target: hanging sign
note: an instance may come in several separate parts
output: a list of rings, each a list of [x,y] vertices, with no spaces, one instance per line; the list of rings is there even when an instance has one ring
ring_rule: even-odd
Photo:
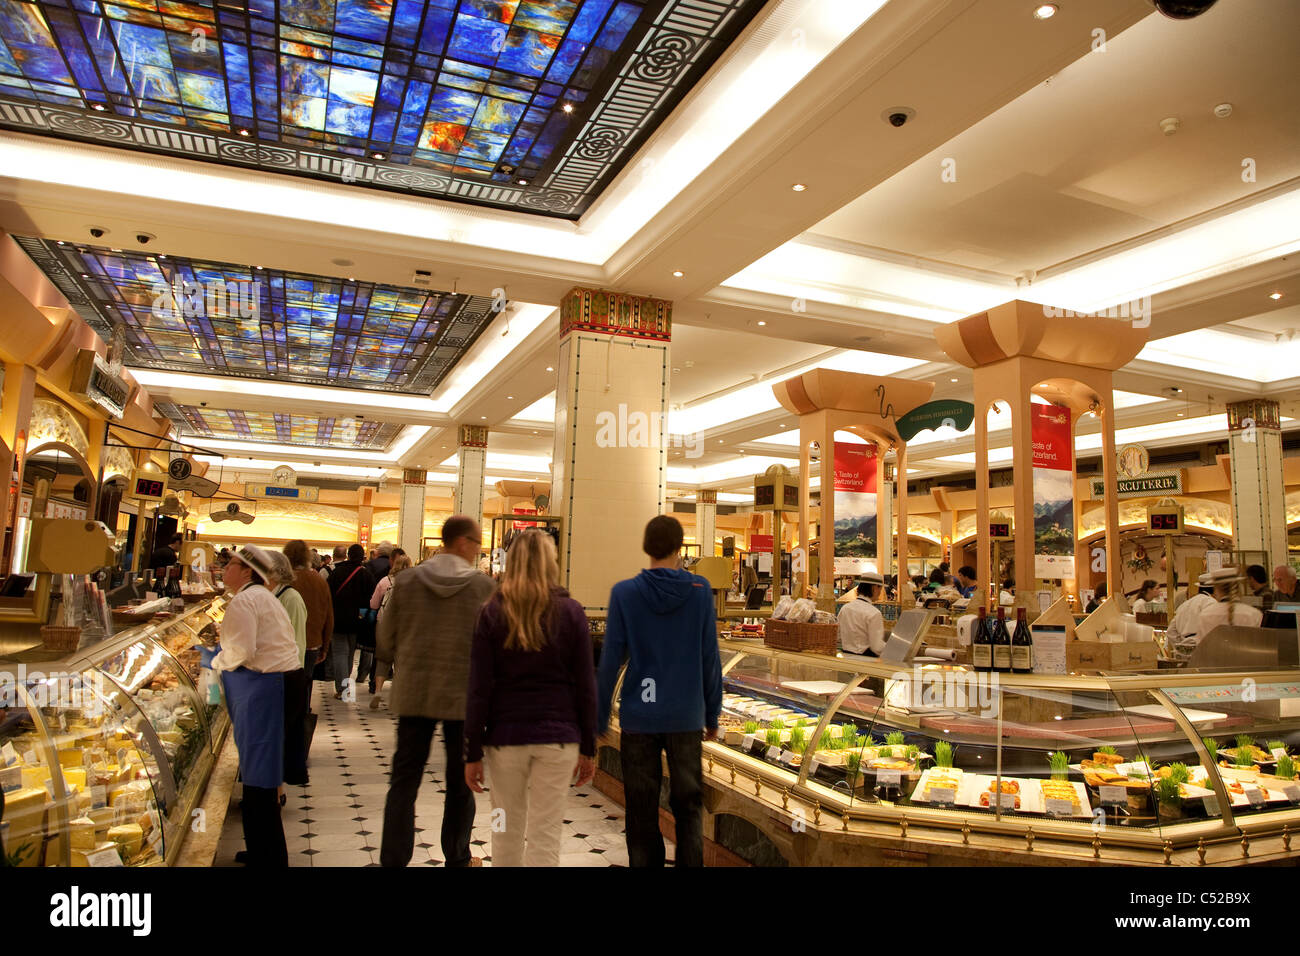
[[[1035,577],[1048,579],[1074,578],[1074,489],[1073,434],[1070,408],[1034,403],[1031,408],[1032,478],[1033,484]]]
[[[970,428],[974,420],[974,407],[972,403],[956,400],[936,400],[924,404],[898,418],[895,424],[896,431],[903,441],[910,441],[918,433],[925,430],[935,430],[946,425],[962,433]]]
[[[123,377],[116,373],[93,349],[80,349],[74,361],[69,391],[104,411],[112,418],[121,419],[131,394],[131,387]]]
[[[877,538],[877,511],[878,469],[877,446],[873,443],[835,442],[833,455],[834,471],[833,489],[834,497],[834,569],[836,574],[852,574],[875,569]]]

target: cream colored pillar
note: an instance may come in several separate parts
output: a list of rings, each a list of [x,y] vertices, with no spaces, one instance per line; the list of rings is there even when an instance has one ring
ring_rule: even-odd
[[[878,464],[878,484],[876,530],[877,538],[877,571],[885,577],[893,573],[895,528],[893,518],[895,501],[894,496],[896,485],[894,478],[895,467],[893,463],[886,464],[882,459]],[[906,488],[905,483],[898,483],[899,487]],[[900,553],[906,549],[900,548]]]
[[[646,522],[663,511],[666,488],[666,423],[670,364],[671,302],[594,289],[574,288],[563,298],[557,376],[551,512],[563,518],[561,549],[562,584],[587,608],[605,609],[612,585],[639,572],[648,562],[640,547]]]
[[[701,548],[701,557],[707,557],[716,556],[716,533],[717,493],[716,489],[702,489],[697,492],[696,509],[696,536]]]
[[[399,501],[398,544],[411,558],[413,563],[419,564],[422,554],[422,542],[426,494],[427,472],[423,469],[404,469]]]
[[[5,539],[4,531],[15,524],[21,495],[11,492],[12,476],[17,474],[19,486],[25,462],[27,439],[37,371],[30,366],[6,362],[4,366],[4,377],[0,401],[0,541]],[[8,574],[11,556],[7,547],[0,556],[0,574]]]
[[[488,439],[488,428],[484,426],[460,425],[458,437],[458,473],[453,505],[454,512],[472,517],[482,525],[483,518],[486,454]],[[489,535],[485,530],[484,541],[486,546]]]
[[[1239,550],[1267,552],[1270,574],[1272,567],[1287,562],[1287,536],[1279,403],[1271,400],[1253,399],[1227,405],[1230,460],[1234,549]]]

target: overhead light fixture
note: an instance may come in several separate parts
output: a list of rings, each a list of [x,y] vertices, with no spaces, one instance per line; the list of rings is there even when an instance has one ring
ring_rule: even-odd
[[[570,103],[565,103],[562,107],[563,112],[568,113],[572,113],[574,110],[574,106]]]
[[[684,276],[684,271],[676,270],[672,273],[674,277],[680,278]]]
[[[1269,295],[1269,299],[1278,300],[1283,297],[1283,293],[1275,291]]]
[[[508,395],[507,398],[507,400],[513,400],[514,396],[510,395]]]
[[[798,192],[806,191],[807,187],[804,183],[796,183],[791,186],[793,191]]]
[[[955,377],[954,377],[949,380],[953,383],[958,383],[959,379]]]
[[[246,129],[241,129],[238,131],[239,135],[246,137],[250,135],[250,131]]]
[[[385,154],[378,152],[372,154],[372,158],[379,160],[385,160]]]
[[[549,366],[545,368],[547,372],[554,372],[554,368],[550,366]]]
[[[516,181],[519,185],[524,186],[528,185],[528,180],[522,178]]]
[[[758,326],[763,327],[767,324],[765,320],[759,320],[757,323]]]
[[[1058,11],[1058,6],[1052,3],[1041,4],[1034,9],[1034,14],[1035,19],[1046,20],[1054,16]]]
[[[480,416],[481,420],[486,420],[487,418],[487,416],[483,415],[484,416]]]
[[[98,103],[94,103],[92,108],[97,111],[106,111],[106,107],[102,104]]]

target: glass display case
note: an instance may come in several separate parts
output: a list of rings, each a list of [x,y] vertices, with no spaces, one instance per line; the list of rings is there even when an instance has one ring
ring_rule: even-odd
[[[845,836],[880,820],[899,824],[904,838],[949,844],[958,829],[963,849],[987,836],[1032,852],[1037,838],[1040,856],[1049,840],[1092,848],[1125,846],[1129,859],[1216,844],[1251,834],[1278,834],[1290,852],[1290,833],[1300,827],[1300,779],[1296,778],[1300,747],[1300,671],[1206,672],[1167,671],[1094,677],[975,672],[961,666],[899,664],[774,650],[754,641],[722,639],[724,697],[718,741],[704,745],[708,783],[793,815],[795,804],[831,818]]]
[[[35,647],[0,663],[0,780],[5,802],[0,834],[9,864],[19,866],[79,866],[160,865],[175,858],[229,722],[220,700],[209,704],[197,648],[205,628],[220,620],[225,601],[218,598],[160,622],[134,628],[67,655]]]

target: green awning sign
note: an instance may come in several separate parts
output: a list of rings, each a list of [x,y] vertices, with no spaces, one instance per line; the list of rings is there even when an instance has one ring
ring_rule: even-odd
[[[964,431],[970,427],[974,420],[974,407],[972,403],[956,400],[936,400],[920,406],[897,419],[896,426],[899,436],[905,441],[909,441],[920,432],[926,430],[936,430],[940,427],[946,425],[960,431]]]

